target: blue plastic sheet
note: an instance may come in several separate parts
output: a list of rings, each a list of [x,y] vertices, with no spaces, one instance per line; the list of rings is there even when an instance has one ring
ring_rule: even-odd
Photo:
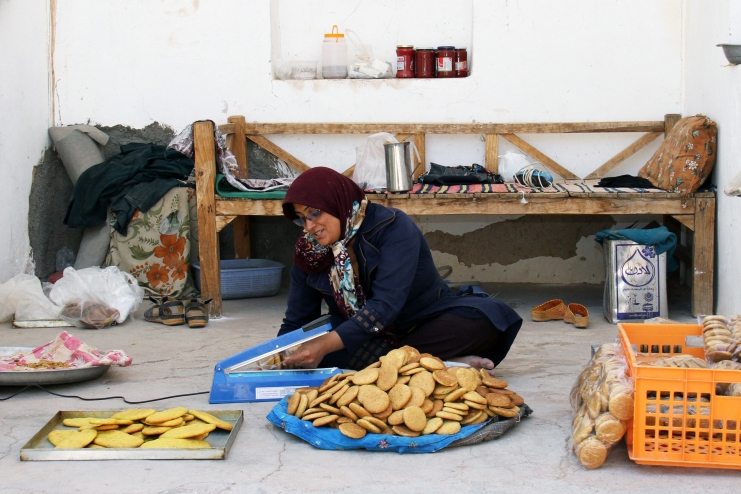
[[[460,432],[454,435],[439,435],[433,434],[410,438],[392,435],[368,433],[362,439],[354,439],[344,436],[339,430],[328,427],[315,428],[310,421],[303,421],[298,418],[287,413],[288,396],[279,401],[267,416],[270,422],[316,447],[321,449],[338,450],[365,449],[369,451],[376,451],[406,453],[429,453],[443,449],[455,441],[469,436],[484,426],[486,422],[476,425],[463,426]]]

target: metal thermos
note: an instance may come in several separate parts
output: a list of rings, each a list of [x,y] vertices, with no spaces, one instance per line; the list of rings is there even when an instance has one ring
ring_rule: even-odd
[[[387,191],[392,192],[404,192],[412,189],[413,179],[413,160],[411,143],[407,141],[406,142],[385,144],[384,146],[386,167]]]

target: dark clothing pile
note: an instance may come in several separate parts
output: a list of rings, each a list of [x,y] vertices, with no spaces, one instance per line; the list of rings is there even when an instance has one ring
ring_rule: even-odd
[[[86,170],[79,178],[72,193],[64,223],[70,227],[81,228],[98,225],[106,220],[107,212],[109,208],[117,215],[114,227],[119,233],[126,235],[129,222],[136,210],[145,212],[173,187],[183,185],[194,168],[193,160],[180,152],[166,146],[142,143],[132,143],[120,146],[121,152],[112,156],[105,161]]]

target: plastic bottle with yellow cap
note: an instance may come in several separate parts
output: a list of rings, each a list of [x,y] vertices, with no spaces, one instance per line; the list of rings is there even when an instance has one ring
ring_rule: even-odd
[[[348,74],[347,63],[347,47],[344,34],[339,32],[338,26],[334,25],[332,29],[332,33],[325,33],[322,48],[322,77],[325,79],[342,79],[346,78]]]

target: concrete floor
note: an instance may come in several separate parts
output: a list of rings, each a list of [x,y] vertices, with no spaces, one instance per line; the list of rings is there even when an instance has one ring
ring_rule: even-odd
[[[486,289],[514,307],[526,319],[519,336],[497,373],[530,404],[535,413],[502,438],[474,446],[421,455],[319,450],[271,425],[265,418],[273,403],[221,405],[208,405],[208,395],[175,398],[144,405],[159,409],[181,406],[203,409],[244,409],[245,421],[226,460],[20,462],[19,449],[59,410],[117,410],[131,407],[120,400],[90,401],[57,397],[36,389],[0,403],[0,493],[162,493],[393,492],[547,492],[696,492],[710,488],[715,492],[738,492],[738,471],[662,467],[637,465],[628,458],[624,442],[616,447],[600,470],[585,470],[568,447],[572,415],[567,396],[576,376],[590,358],[590,345],[614,341],[617,329],[602,318],[602,287],[588,286],[485,285]],[[209,390],[214,363],[275,335],[285,307],[286,292],[274,297],[224,302],[226,317],[211,321],[205,330],[163,326],[138,320],[97,331],[73,329],[69,331],[100,350],[123,349],[135,360],[128,368],[114,367],[105,375],[93,381],[52,387],[55,392],[90,397],[123,396],[132,401]],[[591,311],[590,326],[582,331],[560,321],[537,323],[530,321],[529,308],[552,298],[582,303]],[[58,329],[18,329],[0,324],[0,346],[38,346],[53,339]],[[687,293],[671,294],[670,318],[692,323]],[[14,388],[0,386],[0,399],[12,393]],[[145,302],[138,312],[139,317],[149,304]]]

